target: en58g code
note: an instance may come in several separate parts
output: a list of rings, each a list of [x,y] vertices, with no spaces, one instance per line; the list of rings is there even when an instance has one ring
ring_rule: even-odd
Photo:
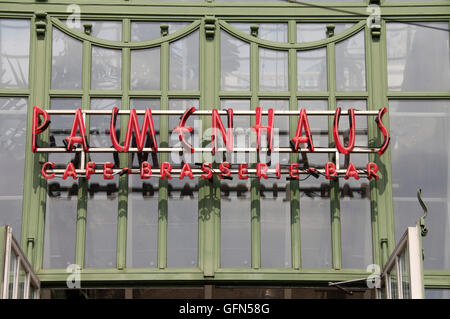
[[[241,314],[257,314],[264,313],[266,314],[270,312],[269,304],[225,304],[223,308],[224,313]]]

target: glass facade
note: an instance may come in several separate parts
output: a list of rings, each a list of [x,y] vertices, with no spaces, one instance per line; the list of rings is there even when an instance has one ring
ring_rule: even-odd
[[[12,225],[15,237],[31,250],[29,257],[43,281],[56,279],[65,286],[63,271],[69,264],[79,264],[91,281],[114,282],[115,271],[121,273],[121,280],[154,280],[165,270],[169,279],[180,282],[208,278],[228,281],[257,280],[324,283],[324,272],[335,278],[355,279],[365,275],[370,264],[383,264],[408,226],[413,226],[423,214],[415,196],[419,187],[430,212],[425,221],[430,233],[423,239],[425,286],[435,271],[443,278],[450,278],[450,220],[448,191],[450,82],[449,15],[408,16],[401,4],[402,21],[393,20],[395,13],[382,20],[379,33],[363,18],[343,12],[335,19],[325,14],[328,8],[307,8],[304,20],[298,4],[281,1],[215,1],[214,18],[192,11],[193,6],[203,12],[203,1],[179,1],[181,5],[157,8],[162,12],[153,12],[152,4],[142,6],[150,15],[140,15],[131,1],[123,11],[113,4],[109,9],[115,16],[91,12],[82,3],[78,4],[89,12],[77,21],[65,14],[30,15],[19,10],[12,16],[0,15],[0,132],[1,207],[0,224]],[[257,107],[279,111],[352,109],[375,111],[386,105],[388,112],[383,120],[391,135],[389,150],[382,155],[355,152],[335,158],[335,153],[286,153],[218,152],[213,156],[208,152],[99,152],[80,157],[80,153],[31,153],[32,109],[36,105],[48,110],[127,110],[178,111],[194,107],[201,110],[226,109],[254,111]],[[299,180],[270,178],[222,179],[203,180],[196,172],[192,178],[160,179],[158,175],[142,180],[138,174],[115,174],[110,180],[96,174],[89,179],[58,176],[45,181],[39,170],[46,161],[55,162],[55,169],[64,169],[70,161],[79,169],[86,161],[95,162],[99,170],[108,162],[115,169],[127,167],[138,170],[144,160],[150,163],[155,172],[167,161],[177,170],[187,163],[198,170],[202,162],[211,162],[214,169],[227,160],[235,170],[243,162],[252,170],[259,161],[274,170],[279,162],[283,169],[295,161],[301,169],[322,168],[327,161],[335,161],[345,170],[353,163],[361,173],[369,161],[378,163],[380,180],[374,181],[365,177],[329,180],[323,176],[301,175]],[[37,147],[64,147],[74,120],[72,114],[52,114],[49,129],[38,137]],[[158,148],[183,148],[177,132],[181,115],[153,115]],[[85,117],[89,146],[111,148],[110,116],[94,114]],[[378,147],[383,139],[372,116],[356,116],[356,148]],[[254,116],[234,116],[234,146],[242,149],[256,147]],[[332,117],[312,116],[308,118],[315,147],[334,148]],[[186,140],[196,148],[211,147],[210,133],[211,117],[194,115],[187,121],[196,134],[185,133]],[[297,127],[297,117],[277,115],[274,121],[274,148],[288,148]],[[129,116],[121,114],[116,119],[116,135],[123,145]],[[446,280],[427,288],[427,296],[446,296]],[[347,116],[342,116],[338,136],[347,144],[350,130]],[[252,8],[255,12],[230,14],[235,5]],[[433,1],[418,2],[411,10],[420,13]],[[391,285],[400,279],[408,292],[407,281],[391,273]],[[366,10],[366,2],[350,1],[359,10]],[[392,1],[380,4],[389,12]],[[45,11],[46,4],[31,4]],[[225,147],[219,133],[218,148]],[[131,139],[131,148],[136,147],[136,138]],[[140,126],[144,115],[138,116]]]

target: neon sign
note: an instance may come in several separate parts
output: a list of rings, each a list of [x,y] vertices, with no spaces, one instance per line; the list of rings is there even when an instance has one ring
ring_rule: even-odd
[[[111,179],[117,174],[139,174],[142,180],[157,176],[161,179],[171,179],[173,174],[178,175],[179,179],[199,177],[203,179],[211,179],[215,173],[222,179],[230,179],[233,173],[240,179],[248,179],[250,175],[260,179],[275,178],[280,179],[282,175],[288,175],[287,179],[296,180],[302,174],[323,175],[328,179],[335,179],[339,177],[359,179],[361,174],[369,179],[379,179],[377,173],[380,168],[373,162],[369,162],[364,169],[357,169],[351,161],[344,170],[339,167],[339,154],[364,153],[376,153],[381,156],[389,146],[390,138],[389,133],[382,121],[387,109],[383,108],[378,111],[360,111],[352,109],[343,112],[340,107],[333,111],[308,111],[304,109],[293,111],[269,110],[263,111],[261,107],[246,111],[229,109],[225,110],[198,110],[194,107],[179,111],[167,110],[153,110],[149,108],[142,110],[120,110],[115,107],[110,111],[90,110],[44,110],[36,106],[33,110],[32,129],[32,151],[40,153],[81,153],[80,167],[76,168],[73,162],[69,162],[65,169],[55,169],[55,162],[45,162],[41,168],[41,173],[44,178],[51,179],[58,175],[64,179],[81,177],[87,179],[93,174],[102,174],[104,179]],[[294,163],[269,165],[261,161],[254,165],[244,162],[233,164],[225,161],[214,165],[210,162],[197,163],[194,168],[188,163],[181,163],[180,167],[173,167],[170,162],[162,162],[154,169],[148,161],[140,161],[140,168],[121,168],[110,162],[102,163],[99,168],[95,162],[86,161],[86,153],[131,153],[143,154],[176,152],[199,153],[236,152],[259,153],[335,153],[335,162],[328,161],[322,168],[310,167],[300,167],[299,163]],[[74,115],[71,133],[63,140],[65,147],[37,147],[37,136],[44,133],[50,125],[51,114],[64,115]],[[94,115],[110,115],[110,138],[112,147],[89,147],[84,118]],[[355,147],[356,125],[355,116],[374,116],[379,130],[385,139],[380,147]],[[179,124],[174,129],[182,147],[158,147],[153,115],[181,116]],[[333,116],[332,128],[334,148],[314,147],[308,116]],[[189,118],[194,115],[201,116],[211,116],[211,147],[193,147],[185,137],[194,132],[193,127],[187,125]],[[250,128],[255,133],[256,147],[234,147],[233,116],[254,116],[256,124]],[[295,135],[291,138],[289,147],[274,147],[274,122],[275,116],[297,116],[298,120]],[[128,123],[123,144],[119,143],[116,127],[118,114],[128,115]],[[342,114],[347,114],[349,123],[348,143],[342,143],[339,136],[340,119]],[[266,133],[266,147],[262,146],[262,132]],[[225,147],[218,148],[219,132]],[[227,116],[227,127],[223,123],[221,115]],[[139,114],[144,116],[142,127],[139,123]],[[263,125],[263,115],[267,115],[267,125]]]

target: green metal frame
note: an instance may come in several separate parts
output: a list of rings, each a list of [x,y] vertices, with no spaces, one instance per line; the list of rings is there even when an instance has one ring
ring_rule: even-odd
[[[291,2],[256,3],[236,2],[173,2],[138,0],[97,0],[7,0],[0,3],[0,17],[31,18],[31,32],[29,90],[0,89],[0,96],[22,96],[28,98],[30,111],[35,104],[48,109],[51,97],[80,97],[84,109],[89,108],[91,97],[121,97],[123,109],[129,109],[129,99],[137,97],[160,98],[161,110],[169,109],[169,98],[198,98],[201,110],[220,106],[220,98],[237,98],[250,100],[252,109],[257,107],[261,98],[275,98],[289,100],[290,110],[298,109],[298,99],[326,99],[330,109],[335,109],[337,99],[365,99],[369,110],[376,110],[388,104],[388,99],[428,98],[450,98],[450,92],[390,92],[387,88],[386,21],[450,21],[450,1],[381,2],[382,25],[379,35],[366,27],[366,2],[315,2],[308,6]],[[119,177],[119,193],[117,239],[117,261],[115,269],[95,269],[83,268],[81,276],[83,284],[115,284],[132,285],[145,283],[149,284],[218,283],[254,283],[258,282],[300,284],[311,282],[316,284],[361,278],[368,275],[365,269],[342,269],[339,194],[339,181],[331,181],[332,269],[302,269],[300,234],[300,195],[297,181],[290,181],[292,267],[288,269],[261,268],[259,206],[259,180],[251,180],[251,198],[252,262],[250,268],[220,268],[220,182],[216,175],[212,182],[199,180],[199,195],[198,268],[167,268],[167,213],[168,182],[161,179],[159,187],[158,262],[156,268],[136,269],[126,268],[128,175]],[[30,153],[31,132],[27,129],[27,135],[21,245],[43,283],[65,286],[67,275],[65,269],[42,269],[45,215],[46,181],[40,176],[39,161],[45,160],[46,155]],[[129,70],[131,50],[161,46],[160,91],[129,91],[129,72],[122,72],[122,89],[118,91],[90,91],[91,50],[92,45],[122,50],[122,70]],[[371,155],[370,159],[380,165],[382,178],[370,181],[373,254],[373,263],[383,265],[395,247],[390,150],[382,156]],[[54,90],[50,89],[51,69],[51,43],[53,27],[81,41],[83,46],[82,90]],[[196,30],[200,30],[200,76],[199,91],[182,92],[169,90],[169,43],[181,38]],[[361,31],[365,31],[366,73],[366,92],[340,92],[336,90],[335,67],[335,44]],[[250,44],[251,70],[251,90],[239,92],[220,91],[220,29]],[[289,63],[289,92],[258,92],[258,47],[288,51]],[[327,52],[328,92],[299,92],[297,88],[297,50],[325,47]],[[60,19],[68,16],[67,6],[75,2],[80,6],[83,19],[107,20],[122,20],[122,42],[102,40],[68,28]],[[130,21],[194,21],[187,28],[151,41],[131,42]],[[355,22],[354,26],[342,33],[314,43],[296,43],[296,24],[298,22]],[[279,43],[260,39],[240,32],[225,21],[268,22],[288,22],[288,43]],[[87,182],[80,178],[77,213],[75,263],[84,266],[87,207]],[[450,271],[425,271],[425,284],[431,288],[450,287]],[[168,116],[162,116],[160,123],[160,147],[168,147]],[[369,121],[368,131],[370,144],[379,145],[382,140],[374,121]],[[290,120],[291,137],[296,127],[295,118]],[[127,165],[128,155],[121,154],[121,165]],[[210,126],[210,117],[203,117],[204,127]],[[120,124],[123,131],[126,126],[126,120],[123,116]],[[27,127],[31,127],[31,112],[28,112]],[[166,161],[168,154],[160,154],[160,161]],[[296,154],[291,154],[291,160],[296,160]],[[340,10],[330,10],[330,5]],[[384,124],[389,127],[387,116]]]

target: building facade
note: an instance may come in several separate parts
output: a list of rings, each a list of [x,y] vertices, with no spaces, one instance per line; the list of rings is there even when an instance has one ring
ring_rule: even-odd
[[[200,297],[336,297],[336,288],[327,288],[328,283],[366,278],[377,264],[382,269],[404,231],[423,215],[415,195],[419,187],[430,211],[426,221],[429,232],[424,239],[424,281],[427,297],[444,298],[450,297],[449,133],[450,95],[450,1],[361,1],[333,2],[200,0],[196,1],[96,0],[7,0],[0,2],[0,86],[1,134],[0,224],[11,224],[14,233],[49,297],[67,295],[67,277],[79,268],[82,288],[116,288],[108,292],[117,297],[140,297],[186,295]],[[154,111],[155,136],[159,149],[181,147],[176,127],[181,126],[178,112],[193,107],[202,111],[233,109],[238,112],[274,109],[275,148],[288,147],[296,133],[298,117],[278,115],[305,109],[309,111],[375,111],[388,108],[382,121],[390,133],[390,145],[382,155],[372,152],[318,152],[218,152],[213,158],[210,152],[105,152],[82,154],[78,152],[32,152],[33,106],[49,111],[51,124],[36,140],[38,148],[64,148],[73,125],[75,109],[98,110],[98,115],[84,116],[89,147],[111,147],[111,109]],[[347,170],[351,162],[361,172],[359,177],[328,179],[322,174],[300,174],[299,180],[285,173],[279,178],[231,178],[222,179],[216,174],[210,181],[200,177],[163,179],[156,176],[144,180],[137,174],[116,174],[107,180],[101,175],[45,179],[41,172],[44,162],[55,162],[55,169],[64,170],[70,161],[76,166],[92,160],[100,167],[108,161],[116,168],[140,169],[143,159],[158,169],[164,161],[178,169],[188,162],[193,167],[203,162],[232,164],[249,163],[249,169],[256,169],[256,163],[265,163],[271,170],[297,162],[299,169],[320,168],[330,161]],[[356,116],[355,148],[375,149],[385,141],[374,116]],[[332,116],[309,116],[310,133],[316,148],[335,148]],[[253,134],[257,116],[234,116],[234,145],[254,146]],[[211,116],[200,115],[189,121],[195,132],[203,132],[212,125]],[[208,147],[211,135],[185,133],[188,142],[198,148]],[[116,122],[119,142],[124,143],[129,116],[121,114]],[[352,132],[344,115],[338,135],[347,144]],[[379,180],[361,173],[369,162],[377,164]],[[355,289],[363,299],[375,296],[361,281]],[[219,133],[219,147],[224,147]]]

